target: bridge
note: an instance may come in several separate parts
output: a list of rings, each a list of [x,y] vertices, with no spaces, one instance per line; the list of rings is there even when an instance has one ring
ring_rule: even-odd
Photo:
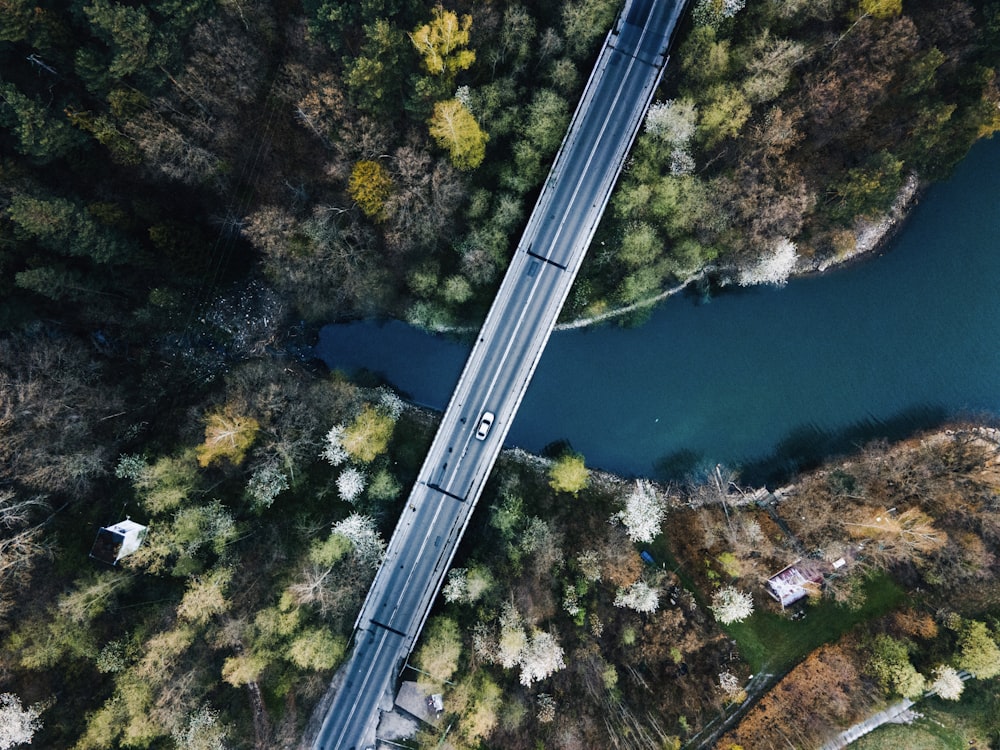
[[[355,625],[353,651],[337,676],[340,683],[316,736],[305,740],[315,750],[359,750],[373,744],[381,701],[393,685],[423,626],[572,285],[664,70],[667,49],[687,0],[629,0],[606,39],[533,212],[465,366]]]

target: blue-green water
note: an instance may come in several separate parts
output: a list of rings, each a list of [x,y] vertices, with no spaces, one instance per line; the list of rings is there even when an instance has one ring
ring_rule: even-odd
[[[703,304],[678,296],[661,305],[646,324],[634,329],[606,328],[554,333],[509,435],[508,443],[536,451],[555,440],[568,440],[591,465],[627,474],[674,476],[698,465],[743,465],[760,477],[883,434],[893,437],[961,414],[1000,414],[1000,140],[977,144],[949,181],[931,188],[886,253],[847,268],[773,288],[732,291]],[[364,322],[323,328],[317,352],[330,366],[349,370],[360,366],[380,373],[419,403],[442,409],[456,381],[469,347],[395,323]]]

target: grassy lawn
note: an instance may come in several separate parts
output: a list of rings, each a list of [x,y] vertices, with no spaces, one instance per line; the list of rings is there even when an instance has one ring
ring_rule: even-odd
[[[896,750],[903,747],[909,750],[982,750],[996,745],[989,745],[990,735],[995,739],[1000,727],[1000,698],[997,694],[997,680],[983,682],[972,681],[967,684],[966,691],[959,702],[950,702],[932,698],[919,702],[915,708],[923,716],[910,725],[889,725],[881,727],[852,745],[852,750]]]
[[[910,750],[967,750],[972,747],[961,733],[928,717],[916,719],[911,725],[886,725],[858,740],[851,745],[852,750],[899,750],[903,748]]]
[[[827,600],[806,608],[806,617],[796,620],[766,611],[758,611],[745,621],[724,628],[737,642],[741,652],[755,673],[765,669],[776,674],[792,666],[820,645],[834,640],[860,622],[877,617],[898,605],[903,600],[904,592],[887,576],[877,576],[866,584],[867,595],[864,606],[857,610],[851,610]]]

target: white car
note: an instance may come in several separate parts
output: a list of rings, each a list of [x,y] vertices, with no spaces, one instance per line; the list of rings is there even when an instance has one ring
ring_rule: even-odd
[[[476,439],[482,441],[487,437],[495,417],[495,413],[487,411],[482,414],[476,434]]]

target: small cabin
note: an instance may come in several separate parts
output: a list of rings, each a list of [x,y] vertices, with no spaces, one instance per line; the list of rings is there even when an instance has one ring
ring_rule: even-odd
[[[89,556],[110,565],[116,565],[118,561],[138,550],[147,535],[147,527],[127,519],[108,527],[102,527],[99,531]]]
[[[806,597],[810,590],[814,590],[823,583],[823,575],[819,570],[807,568],[799,565],[800,561],[796,561],[769,578],[766,585],[768,593],[781,604],[782,609]]]

